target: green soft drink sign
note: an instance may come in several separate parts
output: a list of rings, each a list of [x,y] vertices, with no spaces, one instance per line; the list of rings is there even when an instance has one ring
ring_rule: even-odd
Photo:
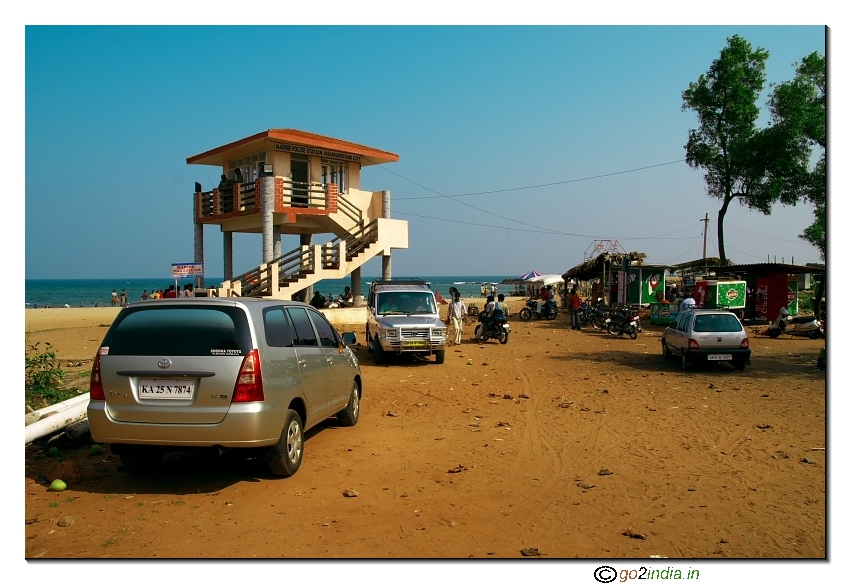
[[[719,282],[717,285],[717,305],[726,307],[730,309],[744,309],[746,300],[746,283],[742,281],[734,282]]]

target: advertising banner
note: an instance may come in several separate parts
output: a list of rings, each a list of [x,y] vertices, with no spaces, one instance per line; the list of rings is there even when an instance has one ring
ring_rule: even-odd
[[[203,263],[171,263],[172,279],[189,278],[199,278],[203,277]]]
[[[756,291],[755,320],[767,320],[768,278],[758,278],[757,281]]]
[[[794,316],[798,315],[798,282],[796,279],[789,279],[788,286],[788,302],[787,309],[790,315]]]
[[[729,309],[742,309],[745,307],[746,293],[746,282],[742,281],[737,281],[733,282],[718,282],[716,289],[716,305],[719,307],[725,307]]]
[[[660,298],[664,298],[665,283],[663,270],[655,271],[651,271],[643,270],[642,295],[640,303],[654,303],[659,301],[658,291],[662,292]]]
[[[695,307],[699,308],[703,308],[705,306],[708,287],[708,281],[699,281],[694,284],[693,298],[696,302]]]

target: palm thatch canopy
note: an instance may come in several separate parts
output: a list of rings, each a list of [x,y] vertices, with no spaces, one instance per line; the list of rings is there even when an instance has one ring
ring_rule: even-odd
[[[703,271],[707,268],[715,268],[721,265],[720,259],[716,257],[707,257],[709,258],[695,260],[670,266],[671,271],[687,272],[696,271]],[[733,265],[735,264],[727,259],[727,265]]]
[[[606,252],[588,260],[572,268],[563,274],[564,280],[574,279],[578,281],[588,281],[602,276],[604,272],[609,271],[612,264],[617,265],[621,264],[624,257],[628,258],[631,264],[638,265],[643,265],[647,255],[641,252],[613,253]]]

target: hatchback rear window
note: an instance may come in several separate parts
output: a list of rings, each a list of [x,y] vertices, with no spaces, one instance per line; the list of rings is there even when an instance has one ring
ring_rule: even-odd
[[[245,313],[237,308],[225,306],[166,306],[123,310],[107,333],[102,345],[110,355],[169,356],[195,356],[244,355],[252,349],[250,333]]]
[[[732,314],[705,314],[696,316],[693,328],[694,332],[738,332],[742,330],[742,325],[736,316]]]

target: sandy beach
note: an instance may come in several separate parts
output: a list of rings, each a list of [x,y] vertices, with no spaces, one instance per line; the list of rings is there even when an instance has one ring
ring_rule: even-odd
[[[472,323],[461,346],[451,348],[443,365],[408,359],[377,367],[363,346],[355,347],[363,369],[364,391],[360,424],[344,429],[331,420],[308,432],[303,467],[290,479],[276,479],[257,461],[230,454],[214,460],[199,454],[171,454],[157,477],[134,478],[107,449],[93,456],[87,447],[64,450],[65,460],[77,470],[65,493],[50,492],[41,478],[54,471],[41,443],[25,447],[26,557],[316,557],[522,558],[521,549],[536,548],[546,557],[645,558],[658,554],[671,558],[824,558],[826,533],[825,376],[813,366],[823,342],[787,337],[772,340],[750,331],[753,364],[740,374],[727,366],[683,372],[675,362],[662,359],[659,342],[662,328],[648,323],[635,342],[589,329],[571,331],[565,314],[554,321],[510,321],[513,331],[508,344],[470,342]],[[91,359],[117,308],[26,309],[26,328],[32,341],[52,342],[61,360]],[[72,526],[56,527],[67,515],[76,518]],[[346,488],[358,491],[358,497],[343,497]],[[512,314],[523,304],[512,299]]]

